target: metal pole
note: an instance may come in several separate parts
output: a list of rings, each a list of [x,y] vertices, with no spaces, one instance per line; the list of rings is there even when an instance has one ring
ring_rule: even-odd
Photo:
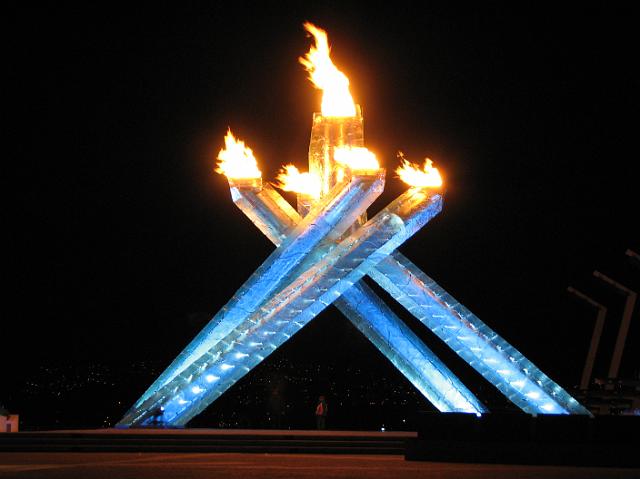
[[[597,302],[583,293],[572,287],[568,287],[567,291],[573,294],[586,302],[592,306],[598,309],[596,321],[593,331],[589,349],[586,357],[580,384],[580,390],[587,390],[589,385],[596,356],[607,312],[607,308]]]
[[[604,281],[627,295],[625,306],[616,341],[614,351],[612,357],[608,374],[608,378],[616,378],[618,374],[620,364],[630,324],[631,319],[635,305],[637,294],[633,291],[598,271],[594,271],[593,274],[595,277]]]

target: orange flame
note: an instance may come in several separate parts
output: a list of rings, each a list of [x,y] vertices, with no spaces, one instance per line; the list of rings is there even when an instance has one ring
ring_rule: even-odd
[[[309,22],[305,22],[303,27],[315,38],[315,46],[311,46],[309,52],[303,57],[298,58],[300,62],[310,74],[310,79],[316,88],[323,90],[321,110],[323,116],[340,117],[352,117],[356,115],[355,104],[349,90],[349,79],[331,62],[327,33]]]
[[[275,186],[285,191],[295,192],[316,198],[320,197],[321,184],[320,179],[317,175],[307,172],[302,173],[293,165],[285,165],[278,175],[276,179],[278,182]]]
[[[425,162],[422,169],[418,166],[405,160],[401,152],[399,155],[402,161],[402,165],[396,169],[396,172],[402,181],[414,187],[438,187],[442,186],[443,182],[442,178],[437,168],[433,167],[432,162],[429,158],[425,158]]]
[[[363,147],[337,147],[334,151],[334,158],[337,164],[345,168],[347,168],[355,172],[358,171],[376,171],[380,169],[380,166],[374,153]]]
[[[232,179],[244,179],[261,178],[261,172],[258,167],[257,162],[251,149],[245,146],[245,141],[237,140],[229,129],[225,137],[225,148],[220,151],[217,157],[219,161],[215,172],[223,174]]]

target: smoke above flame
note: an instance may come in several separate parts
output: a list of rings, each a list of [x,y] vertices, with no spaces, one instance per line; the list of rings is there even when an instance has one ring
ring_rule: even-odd
[[[224,139],[225,143],[225,148],[221,149],[217,157],[219,161],[215,170],[218,173],[224,174],[227,178],[236,179],[244,179],[261,178],[261,172],[258,167],[256,159],[251,149],[245,145],[244,141],[237,140],[229,129]]]
[[[315,87],[323,91],[321,110],[322,116],[339,117],[352,117],[356,115],[355,104],[349,90],[349,80],[333,63],[330,57],[330,49],[326,32],[307,21],[303,27],[314,37],[315,43],[304,57],[298,59],[310,74],[309,78]]]
[[[275,186],[285,191],[295,192],[316,198],[316,199],[320,197],[321,185],[320,179],[317,175],[307,172],[300,173],[296,166],[290,164],[283,167],[276,179],[277,182]]]
[[[374,153],[363,147],[337,147],[334,151],[334,159],[338,165],[356,172],[357,171],[375,171],[380,169],[380,166]]]
[[[396,169],[396,172],[402,181],[413,187],[438,187],[442,186],[443,182],[442,178],[437,168],[433,166],[433,162],[429,158],[425,158],[425,162],[422,168],[406,160],[400,151],[399,155],[402,162],[401,166]]]

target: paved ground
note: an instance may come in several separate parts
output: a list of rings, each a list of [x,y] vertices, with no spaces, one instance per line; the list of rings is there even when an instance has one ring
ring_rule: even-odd
[[[624,469],[541,466],[493,465],[407,462],[402,456],[274,454],[256,454],[236,453],[232,454],[164,453],[0,453],[0,478],[92,479],[96,478],[121,479],[205,478],[244,479],[261,478],[265,479],[294,478],[366,478],[370,479],[387,478],[399,479],[414,478],[489,478],[493,479],[512,478],[574,478],[579,479],[640,478],[640,470]]]
[[[43,431],[38,432],[50,434],[101,434],[107,436],[145,435],[153,436],[170,434],[180,436],[215,435],[228,436],[240,436],[245,435],[258,437],[279,435],[296,436],[334,437],[343,436],[350,437],[377,438],[417,438],[417,432],[405,431],[362,431],[340,430],[299,430],[277,429],[241,429],[181,428],[141,428],[125,429],[103,428],[101,429],[71,429]]]

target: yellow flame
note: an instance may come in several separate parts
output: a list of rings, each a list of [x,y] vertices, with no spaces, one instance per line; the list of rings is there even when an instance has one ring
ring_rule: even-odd
[[[402,161],[402,165],[396,169],[396,172],[402,181],[414,187],[438,187],[442,186],[443,182],[442,178],[437,168],[433,167],[433,162],[429,158],[425,158],[425,162],[422,169],[418,166],[406,160],[400,152],[400,157]]]
[[[374,153],[363,147],[337,147],[334,151],[334,159],[338,165],[353,171],[375,171],[380,169],[380,166]]]
[[[298,58],[300,62],[310,74],[310,79],[317,88],[323,91],[321,110],[323,116],[342,117],[351,117],[356,115],[355,104],[349,90],[349,79],[331,62],[327,33],[309,22],[305,22],[303,27],[315,38],[315,46],[311,46],[309,52],[303,57]]]
[[[285,191],[290,191],[310,196],[314,198],[320,198],[321,184],[320,179],[317,175],[307,172],[302,173],[293,165],[285,165],[278,175],[276,179],[278,182],[275,186]]]
[[[260,178],[261,174],[254,156],[252,150],[245,145],[244,141],[237,140],[229,129],[225,137],[225,148],[220,150],[217,158],[219,161],[215,170],[218,173],[225,174],[228,178],[237,179],[243,179]]]

